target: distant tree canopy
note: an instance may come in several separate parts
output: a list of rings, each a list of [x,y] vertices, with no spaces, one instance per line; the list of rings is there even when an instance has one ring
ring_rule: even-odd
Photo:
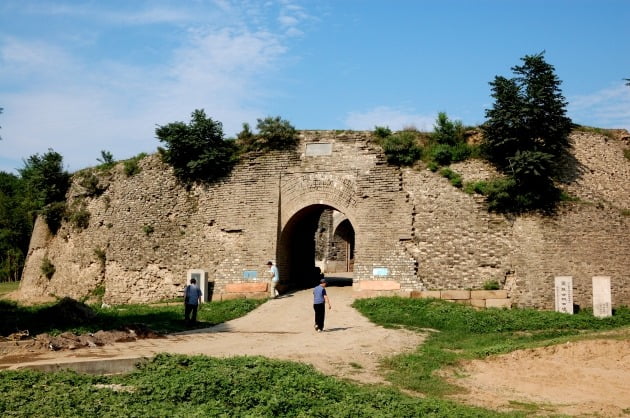
[[[494,106],[486,111],[487,120],[482,127],[484,134],[484,151],[488,159],[507,175],[509,181],[505,182],[505,186],[489,199],[501,199],[495,202],[497,210],[524,211],[553,208],[559,197],[559,190],[554,186],[553,178],[557,173],[559,157],[569,149],[569,134],[571,130],[571,121],[566,115],[566,102],[559,87],[561,83],[554,71],[554,67],[545,61],[543,54],[529,55],[522,58],[523,64],[511,68],[516,76],[512,78],[497,76],[490,84],[492,88],[492,96],[495,100]]]
[[[65,206],[65,197],[69,184],[69,175],[63,168],[63,157],[51,149],[43,155],[35,154],[24,161],[24,167],[18,170],[19,176],[0,171],[0,281],[18,280],[21,274],[32,231],[34,218],[37,213],[42,213],[52,230],[56,229],[61,220]]]
[[[235,162],[236,155],[234,141],[225,141],[221,122],[215,121],[205,115],[205,111],[199,109],[192,112],[191,121],[187,124],[180,122],[175,122],[156,128],[156,134],[159,140],[165,144],[165,149],[160,149],[164,161],[172,166],[177,177],[186,182],[193,181],[211,181],[226,175],[231,169]]]

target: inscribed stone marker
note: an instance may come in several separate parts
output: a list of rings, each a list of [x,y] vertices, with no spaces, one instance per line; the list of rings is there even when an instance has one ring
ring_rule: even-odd
[[[608,276],[592,276],[593,296],[593,315],[600,318],[612,316],[611,286],[611,278]]]
[[[573,281],[572,276],[555,276],[555,310],[558,312],[573,314]]]

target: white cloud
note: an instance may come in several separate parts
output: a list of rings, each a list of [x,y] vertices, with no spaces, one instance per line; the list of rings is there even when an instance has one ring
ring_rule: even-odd
[[[143,65],[121,60],[100,61],[71,54],[69,44],[54,44],[52,40],[28,41],[17,37],[7,38],[0,44],[0,80],[19,79],[28,82],[7,87],[0,83],[4,112],[1,117],[0,170],[10,171],[21,166],[22,159],[51,148],[60,153],[71,171],[95,164],[101,150],[111,151],[115,158],[126,158],[141,152],[153,152],[159,143],[154,136],[155,126],[178,120],[188,121],[191,111],[204,107],[208,116],[223,123],[225,134],[232,135],[240,130],[242,122],[251,121],[266,114],[256,106],[273,93],[264,89],[266,76],[275,73],[280,58],[287,54],[284,36],[285,28],[268,29],[259,22],[255,25],[243,17],[254,13],[251,8],[238,10],[228,1],[220,1],[230,14],[222,21],[204,16],[208,21],[199,25],[199,16],[187,22],[188,31],[177,30],[182,36],[176,49],[159,51],[164,58],[161,62]],[[169,11],[154,9],[128,18],[136,23],[168,20]],[[185,19],[186,11],[172,16],[172,20]],[[274,28],[273,17],[269,16],[269,28]],[[214,6],[212,13],[222,9]],[[67,9],[56,13],[71,13]]]
[[[422,131],[432,131],[437,113],[431,116],[425,115],[415,114],[412,109],[403,109],[384,106],[380,106],[369,110],[361,112],[351,112],[346,116],[345,121],[346,126],[350,129],[357,130],[372,130],[376,126],[388,126],[392,131],[402,130],[403,128],[412,126]]]
[[[592,125],[596,124],[603,128],[621,128],[630,129],[630,88],[621,82],[620,84],[585,95],[579,95],[569,98],[568,111],[569,116],[577,123],[587,125]]]

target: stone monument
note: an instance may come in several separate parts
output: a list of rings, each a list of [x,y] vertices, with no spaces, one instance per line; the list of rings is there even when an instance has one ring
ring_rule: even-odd
[[[612,316],[611,286],[611,278],[608,276],[592,276],[593,298],[593,315],[600,318],[605,317]]]
[[[555,276],[555,311],[560,312],[572,314],[574,313],[573,308],[573,280],[572,276]]]

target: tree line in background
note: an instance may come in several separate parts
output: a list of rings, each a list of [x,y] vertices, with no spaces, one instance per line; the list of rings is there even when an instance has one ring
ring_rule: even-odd
[[[439,112],[432,133],[422,133],[411,127],[395,133],[386,127],[375,127],[373,134],[376,143],[382,147],[389,163],[409,167],[421,159],[431,171],[438,171],[454,185],[470,193],[479,193],[485,196],[490,210],[504,212],[551,211],[560,199],[560,193],[555,184],[560,159],[570,149],[569,134],[572,128],[571,120],[566,116],[566,102],[559,87],[561,83],[542,53],[523,57],[521,65],[511,67],[515,77],[496,76],[490,83],[494,106],[486,111],[486,122],[477,128],[467,128],[459,121],[450,120],[445,112]],[[198,109],[192,112],[190,123],[176,122],[156,127],[156,136],[165,146],[157,149],[163,161],[173,167],[175,175],[183,182],[212,182],[228,174],[244,152],[262,153],[295,149],[298,142],[297,130],[288,122],[277,116],[257,120],[255,133],[246,122],[235,138],[225,138],[221,122],[214,120]],[[61,155],[50,149],[46,154],[29,156],[17,175],[0,172],[0,281],[19,280],[36,214],[42,214],[54,234],[66,215],[65,196],[71,177],[63,168]],[[504,175],[497,179],[464,185],[460,176],[447,166],[471,157],[486,158]],[[99,168],[112,168],[115,162],[111,153],[102,150]],[[132,175],[138,171],[137,162],[140,156],[125,162],[125,174]],[[98,189],[98,179],[88,173],[82,173],[84,183]],[[482,132],[480,144],[471,144],[469,137]]]
[[[18,170],[19,176],[4,172],[0,172],[0,282],[7,281],[16,281],[20,279],[25,257],[28,247],[36,214],[42,213],[49,224],[62,221],[58,219],[53,219],[54,207],[64,203],[70,177],[69,173],[63,169],[62,156],[50,148],[44,155],[35,154],[24,161],[24,167]]]

